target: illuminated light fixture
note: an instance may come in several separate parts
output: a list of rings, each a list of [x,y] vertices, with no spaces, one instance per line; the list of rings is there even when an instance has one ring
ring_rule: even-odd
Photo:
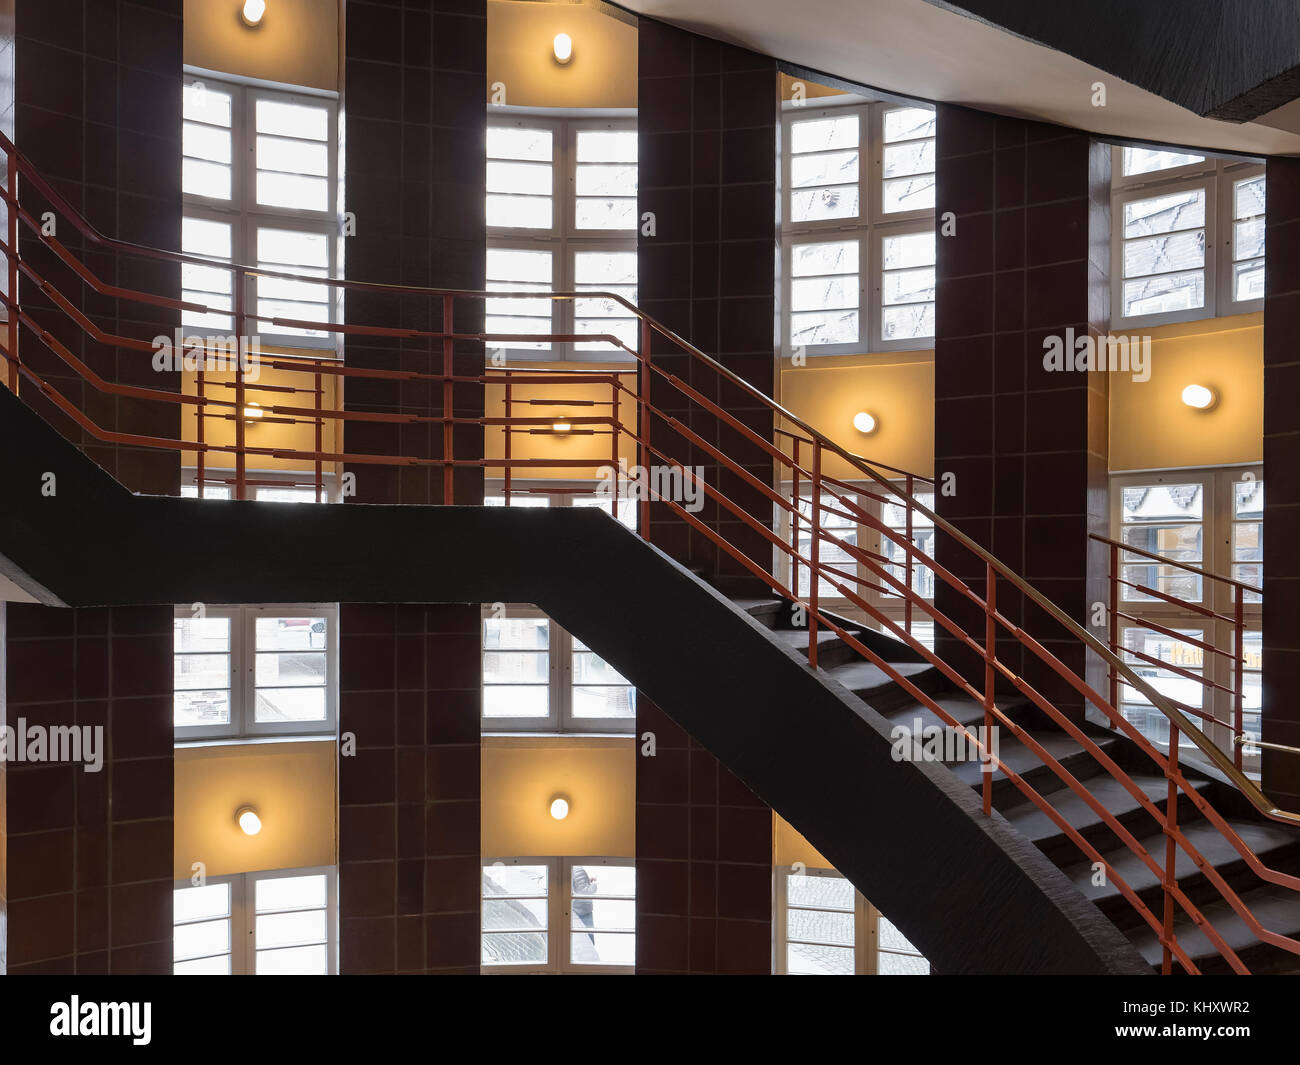
[[[571,430],[571,424],[567,422],[558,421],[552,424],[552,431],[558,434],[568,434]]]
[[[1210,387],[1198,384],[1192,384],[1185,387],[1181,394],[1182,403],[1197,410],[1206,411],[1214,407],[1218,399],[1217,393]]]
[[[562,65],[568,64],[571,60],[573,55],[573,40],[567,33],[558,33],[553,40],[553,51],[556,62]]]
[[[243,411],[243,417],[246,419],[259,419],[265,416],[265,412],[257,402],[250,401]]]
[[[265,0],[245,0],[241,13],[242,20],[250,27],[258,26],[265,14],[266,4]]]
[[[855,429],[864,435],[868,435],[875,432],[878,426],[878,422],[874,415],[864,411],[861,411],[854,415],[852,422]]]
[[[246,805],[239,808],[236,812],[236,820],[240,828],[246,835],[254,836],[261,832],[262,822],[255,809],[251,806]]]
[[[550,803],[549,811],[552,818],[558,821],[564,820],[568,815],[570,811],[570,805],[568,800],[561,796],[555,796]]]

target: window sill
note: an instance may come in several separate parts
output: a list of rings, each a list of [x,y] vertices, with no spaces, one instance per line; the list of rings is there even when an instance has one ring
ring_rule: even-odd
[[[290,735],[266,735],[235,737],[211,737],[174,740],[174,748],[225,747],[312,742],[337,742],[338,738],[335,733],[305,733]]]

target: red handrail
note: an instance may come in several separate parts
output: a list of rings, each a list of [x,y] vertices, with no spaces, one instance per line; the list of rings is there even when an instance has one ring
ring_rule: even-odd
[[[1121,894],[1160,940],[1167,972],[1175,960],[1188,973],[1197,968],[1176,937],[1175,912],[1185,912],[1236,972],[1246,967],[1180,887],[1174,860],[1181,849],[1261,941],[1300,954],[1300,943],[1265,928],[1177,825],[1177,799],[1184,795],[1263,881],[1300,891],[1300,878],[1268,868],[1183,773],[1176,754],[1179,736],[1190,738],[1266,817],[1296,825],[1300,816],[1277,808],[1168,700],[1120,659],[1115,635],[1102,643],[1004,564],[916,499],[915,484],[931,479],[867,461],[827,438],[744,380],[613,292],[509,293],[392,286],[263,270],[120,242],[98,233],[0,133],[0,147],[10,158],[8,235],[0,246],[9,266],[7,363],[11,388],[27,382],[95,439],[196,453],[201,493],[207,455],[230,455],[236,497],[260,480],[249,476],[249,458],[290,459],[309,467],[320,499],[325,463],[440,466],[448,503],[456,467],[504,470],[508,500],[519,469],[614,467],[616,490],[638,495],[641,535],[648,535],[654,502],[782,597],[798,601],[800,568],[808,572],[809,665],[816,667],[819,629],[832,633],[980,750],[1090,861],[1103,863]],[[239,336],[254,321],[345,336],[402,337],[442,345],[440,373],[365,368],[318,356],[258,354],[235,367],[232,381],[213,381],[200,371],[195,395],[118,384],[99,377],[25,307],[17,283],[19,272],[64,317],[96,342],[144,356],[149,342],[104,333],[17,251],[20,222],[88,287],[115,298],[231,318]],[[984,728],[1005,728],[1042,762],[1068,793],[1078,796],[1159,881],[1163,905],[1159,916],[1039,790],[1009,766],[943,706],[868,646],[820,601],[822,580],[982,706]],[[91,243],[125,254],[229,270],[236,299],[231,311],[105,284],[22,208],[14,176],[17,172]],[[441,306],[441,328],[425,330],[261,317],[245,307],[247,283],[258,277],[284,278],[346,290],[383,291],[432,299]],[[636,351],[615,335],[462,333],[454,328],[456,303],[511,298],[608,299],[639,321]],[[1106,663],[1114,677],[1142,692],[1171,723],[1171,752],[1157,749],[1119,712],[1114,685],[1108,701],[999,608],[998,584],[1011,586]],[[20,326],[98,392],[196,408],[195,439],[170,439],[104,429],[19,356]],[[998,690],[1014,690],[1028,699],[1128,792],[1165,835],[1167,843],[1163,866],[1092,792],[999,704]],[[1163,812],[1088,733],[998,655],[998,633],[1007,634],[1136,744],[1169,785]],[[573,435],[612,438],[594,454],[522,458],[511,451],[513,433],[551,434],[554,418],[516,415],[520,382],[552,386],[609,386],[609,400],[573,402],[610,411],[563,419]],[[456,340],[501,344],[601,342],[632,357],[626,372],[487,367],[480,373],[456,374],[452,355]],[[791,582],[673,496],[637,480],[619,464],[621,441],[631,444],[644,471],[658,462],[696,484],[706,499],[790,563]],[[440,457],[347,452],[325,446],[325,426],[352,422],[441,425],[444,451]],[[326,378],[420,382],[442,397],[440,413],[420,414],[347,410],[337,392],[329,407],[322,383]],[[768,412],[774,423],[762,432],[649,355],[657,335],[712,373],[711,388],[729,383]],[[789,518],[793,534],[789,543],[747,503],[690,472],[674,441],[717,462],[730,478]],[[312,404],[260,403],[263,417],[312,428],[311,449],[248,443],[245,412],[261,400],[311,393]],[[925,567],[985,617],[980,640],[911,587],[917,566]],[[913,541],[919,520],[977,559],[985,575],[982,595]],[[981,687],[914,635],[916,611],[947,632],[983,666]],[[504,416],[458,416],[452,402],[457,383],[503,389]],[[457,425],[501,428],[505,454],[498,458],[455,456]],[[731,456],[722,439],[737,439],[772,463],[778,482],[792,481],[793,500]],[[870,551],[822,524],[828,514],[877,533],[900,554]],[[656,384],[704,417],[710,432],[652,400]],[[233,445],[208,440],[204,422],[213,417],[235,421]],[[865,499],[902,508],[904,528],[893,528],[862,504]],[[303,375],[302,385],[261,384],[249,370]],[[903,624],[869,597],[868,591],[897,597],[903,606]],[[800,550],[800,501],[806,488],[810,498],[807,554]],[[826,456],[834,455],[854,471],[850,481],[825,474]],[[982,807],[992,812],[992,774],[983,774]],[[234,390],[234,400],[208,396],[208,388]],[[836,564],[833,557],[852,558],[857,571]]]

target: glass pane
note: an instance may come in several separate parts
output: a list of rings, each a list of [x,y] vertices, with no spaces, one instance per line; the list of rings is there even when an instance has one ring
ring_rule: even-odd
[[[851,948],[795,943],[787,943],[787,972],[796,975],[853,975],[855,971],[855,951]]]
[[[207,256],[229,260],[231,253],[231,225],[227,223],[191,217],[187,217],[182,219],[182,249],[187,254]]]
[[[1234,219],[1241,219],[1264,215],[1266,203],[1266,180],[1264,174],[1252,178],[1236,182],[1234,186]]]
[[[859,176],[859,152],[855,151],[825,153],[803,156],[795,156],[791,161],[791,182],[793,187],[798,188],[857,183]]]
[[[482,886],[484,898],[495,896],[546,896],[548,892],[548,868],[544,865],[524,865],[514,864],[508,865],[503,863],[484,867]]]
[[[527,933],[517,932],[513,933],[486,933],[482,935],[481,960],[484,965],[532,964],[546,964],[548,960],[548,935],[544,932]]]
[[[187,727],[230,724],[231,719],[229,690],[213,689],[211,690],[179,691],[174,692],[174,726],[180,728]]]
[[[549,654],[545,652],[489,652],[483,653],[483,683],[487,685],[500,684],[545,684],[549,677]]]
[[[898,108],[885,111],[883,128],[884,138],[887,143],[891,142],[935,137],[937,132],[937,122],[935,110],[927,108]]]
[[[886,952],[878,952],[877,961],[877,975],[928,975],[930,971],[929,963],[922,957],[911,955]]]
[[[328,971],[328,949],[326,945],[321,945],[256,951],[256,975],[326,975]]]
[[[229,93],[214,89],[199,80],[186,84],[183,94],[183,116],[185,120],[229,127],[231,123],[231,97]]]
[[[276,687],[323,686],[327,680],[327,668],[325,653],[286,653],[260,653],[256,655],[256,683],[259,688],[265,686]]]
[[[255,625],[257,651],[325,649],[327,639],[327,620],[323,617],[257,617]]]
[[[323,943],[327,940],[326,910],[320,909],[258,916],[256,920],[256,940],[258,949]]]
[[[174,688],[178,690],[217,689],[228,688],[230,683],[230,656],[226,654],[176,654],[174,658]]]
[[[1136,486],[1126,487],[1122,489],[1122,522],[1161,520],[1168,518],[1201,520],[1202,516],[1203,498],[1203,488],[1201,484],[1189,484]]]
[[[1180,152],[1173,152],[1141,147],[1124,147],[1122,159],[1122,171],[1125,176],[1142,174],[1205,161],[1203,156]]]
[[[329,169],[328,149],[326,145],[268,136],[258,136],[256,140],[257,165],[259,169],[324,177],[328,177]]]
[[[223,617],[209,618],[178,618],[174,620],[174,647],[177,652],[219,652],[228,650],[230,643],[230,619]]]
[[[259,227],[257,234],[257,255],[259,263],[299,267],[309,267],[324,271],[329,268],[329,238],[323,233],[267,227]]]
[[[883,182],[883,210],[888,213],[927,209],[933,209],[935,202],[935,179],[933,174],[888,179]]]
[[[883,914],[878,914],[877,921],[878,946],[883,949],[895,950],[919,954],[919,952]]]
[[[637,203],[635,199],[622,198],[612,199],[598,199],[582,198],[575,203],[575,225],[577,229],[597,230],[635,229],[637,216],[636,209]]]
[[[322,721],[327,718],[327,696],[325,687],[272,688],[268,687],[259,687],[256,692],[255,721],[260,722],[291,722]]]
[[[229,952],[231,948],[230,939],[230,919],[221,919],[175,926],[173,934],[174,952],[174,960],[181,960]]]
[[[260,170],[256,178],[256,196],[258,205],[323,212],[329,209],[329,183],[325,178]]]
[[[859,247],[856,239],[850,241],[795,245],[792,250],[792,274],[796,277],[807,277],[831,274],[848,275],[857,275],[859,271]]]
[[[489,160],[487,164],[487,191],[492,193],[515,194],[549,197],[552,191],[552,169],[548,162],[544,164],[524,162]]]
[[[1191,273],[1173,274],[1123,282],[1124,315],[1129,316],[1175,312],[1203,307],[1205,300],[1205,279],[1203,270]]]
[[[324,908],[327,904],[327,877],[323,874],[311,874],[302,876],[269,877],[256,880],[255,895],[256,912],[260,914],[297,909]]]
[[[552,160],[552,135],[549,129],[527,129],[489,125],[487,132],[487,157],[494,159],[506,159],[544,161]]]
[[[258,99],[255,106],[256,118],[256,133],[266,133],[320,141],[328,140],[329,114],[327,107],[279,100]]]
[[[857,184],[808,189],[795,189],[791,195],[791,220],[796,223],[839,218],[856,218],[859,212],[859,189]]]
[[[575,718],[608,718],[631,719],[635,717],[635,689],[631,687],[621,687],[611,686],[603,687],[575,686],[572,690],[572,713]]]
[[[174,963],[173,970],[173,975],[231,975],[231,959],[229,953],[215,956]]]
[[[629,899],[635,897],[636,871],[634,866],[595,865],[591,866],[574,865],[571,876],[572,888],[575,894],[586,894],[606,898],[612,897]],[[602,923],[600,927],[617,927]],[[630,928],[634,926],[630,924],[624,926],[616,926]]]
[[[231,166],[188,158],[182,160],[182,182],[183,192],[187,195],[194,195],[217,199],[229,200],[231,195]]]
[[[175,889],[173,895],[173,919],[175,924],[226,916],[230,915],[231,886],[226,882],[195,887]]]
[[[530,650],[546,650],[549,646],[549,621],[544,618],[489,618],[484,620],[483,647],[493,649]],[[530,505],[528,501],[512,499],[511,505]]]
[[[552,225],[552,203],[549,197],[488,194],[486,201],[487,225],[505,228],[551,229]]]
[[[636,162],[638,158],[638,138],[636,130],[578,130],[577,135],[577,157],[580,163],[601,162]]]
[[[516,899],[506,899],[484,898],[482,905],[482,926],[484,931],[522,931],[547,928],[547,900],[522,898]]]
[[[885,147],[883,155],[884,178],[931,173],[935,170],[935,140],[930,139]]]
[[[1264,295],[1265,275],[1263,258],[1248,262],[1234,264],[1234,279],[1233,283],[1234,299],[1240,301],[1262,299]]]
[[[1198,268],[1204,266],[1205,240],[1204,231],[1193,231],[1128,241],[1124,245],[1124,274],[1125,278]]]
[[[1127,239],[1172,231],[1203,229],[1205,222],[1205,188],[1198,187],[1145,199],[1129,201],[1123,207],[1124,229],[1123,236]]]
[[[592,964],[630,966],[635,964],[635,933],[581,932],[574,931],[570,938],[570,959],[573,964]]]
[[[850,946],[854,945],[854,915],[850,912],[791,908],[787,915],[787,935],[789,939]]]
[[[857,147],[859,143],[859,116],[855,114],[800,120],[791,123],[791,151],[796,154]]]
[[[935,265],[935,237],[933,231],[924,231],[895,236],[887,236],[882,239],[882,264],[885,271]]]
[[[854,908],[854,890],[852,884],[843,877],[787,873],[786,878],[787,898],[789,905],[843,910],[851,912]]]
[[[482,696],[483,716],[487,718],[517,717],[522,718],[546,718],[549,714],[549,703],[548,688],[543,685],[490,685],[484,687]]]

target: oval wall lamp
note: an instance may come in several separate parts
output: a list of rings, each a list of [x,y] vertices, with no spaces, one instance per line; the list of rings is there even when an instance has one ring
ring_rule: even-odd
[[[558,821],[564,820],[568,815],[570,811],[570,804],[567,798],[558,795],[552,798],[549,807],[549,811],[552,818]]]
[[[246,805],[240,807],[236,812],[236,821],[241,829],[246,835],[255,836],[262,830],[262,820],[252,805]]]
[[[860,411],[852,418],[852,424],[857,431],[865,435],[869,435],[875,432],[878,427],[878,422],[875,416],[865,411]]]
[[[266,0],[245,0],[241,12],[241,18],[244,23],[251,28],[257,27],[264,16],[266,8]]]
[[[567,65],[573,57],[573,40],[567,33],[558,33],[553,40],[553,52],[556,62],[561,65]]]
[[[1211,409],[1217,404],[1218,398],[1217,392],[1208,386],[1197,384],[1190,384],[1184,388],[1181,394],[1182,402],[1191,408],[1202,411],[1207,411]]]

